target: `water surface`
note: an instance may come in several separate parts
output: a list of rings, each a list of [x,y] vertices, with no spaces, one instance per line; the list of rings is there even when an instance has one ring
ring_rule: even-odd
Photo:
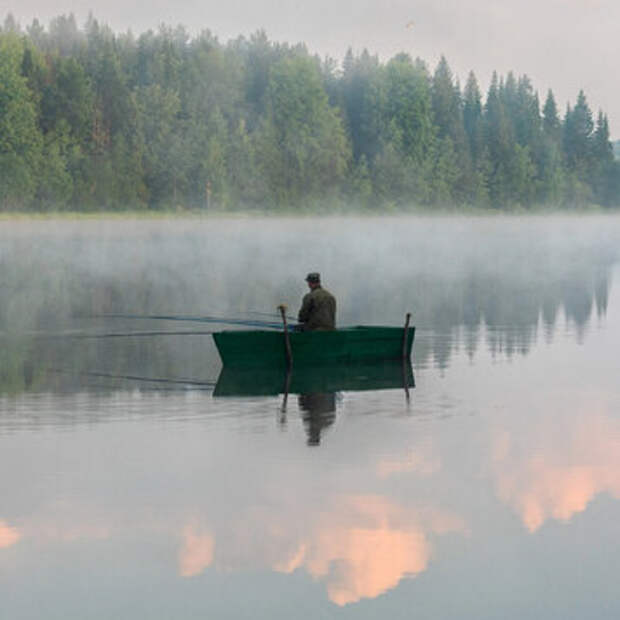
[[[0,610],[9,618],[287,618],[291,617],[364,618],[618,618],[617,582],[620,565],[620,395],[616,344],[620,341],[620,218],[554,218],[424,218],[2,223],[0,233]],[[296,313],[308,271],[322,271],[325,284],[338,298],[340,324],[401,324],[410,310],[417,328],[413,365],[415,381],[409,400],[401,387],[287,395],[213,397],[221,367],[209,334],[127,336],[136,332],[208,331],[221,326],[162,320],[106,318],[110,314],[226,315],[257,320],[283,301]]]

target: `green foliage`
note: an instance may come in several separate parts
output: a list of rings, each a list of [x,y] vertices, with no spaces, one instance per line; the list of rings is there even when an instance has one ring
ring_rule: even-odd
[[[359,55],[349,49],[340,68],[333,60],[313,58],[303,46],[272,43],[263,31],[222,44],[209,30],[192,37],[183,27],[162,26],[137,37],[116,34],[91,17],[81,29],[72,15],[60,15],[45,29],[36,19],[25,30],[9,15],[0,29],[0,210],[219,208],[298,208],[321,202],[332,204],[343,200],[375,210],[412,205],[472,205],[505,208],[541,205],[573,206],[594,203],[610,207],[620,206],[619,142],[612,150],[608,119],[601,111],[594,120],[583,91],[561,119],[551,90],[542,106],[527,76],[494,76],[484,101],[474,73],[469,74],[463,91],[443,56],[431,76],[422,60],[401,53],[385,63],[365,50]]]
[[[452,140],[449,136],[446,136],[439,140],[435,148],[435,156],[433,160],[432,183],[432,187],[430,199],[430,203],[447,206],[456,203],[455,194],[455,189],[458,185],[457,182],[461,174],[461,169],[459,165],[459,159]]]
[[[318,67],[313,59],[301,56],[280,60],[271,69],[267,95],[268,101],[267,116],[262,127],[259,147],[265,167],[264,172],[271,193],[279,204],[294,204],[308,197],[323,197],[343,180],[347,165],[348,146],[339,114],[329,104]]]
[[[349,173],[349,185],[348,198],[360,206],[368,208],[371,204],[371,200],[373,193],[373,186],[370,174],[367,160],[364,154],[361,156],[357,162],[352,162],[352,169]]]
[[[42,209],[64,209],[68,207],[73,193],[73,179],[68,167],[71,145],[71,141],[68,124],[61,122],[56,130],[48,132],[44,138],[43,155],[41,167],[39,173],[39,185],[36,197],[37,206]]]
[[[386,93],[385,112],[388,130],[388,137],[397,145],[400,152],[418,162],[422,162],[431,147],[434,134],[432,119],[430,78],[425,68],[418,64],[414,64],[407,55],[401,54],[389,61],[385,71]]]
[[[349,50],[343,64],[343,73],[340,83],[340,93],[339,97],[348,131],[352,143],[353,155],[356,162],[363,157],[368,165],[381,149],[383,126],[382,114],[385,104],[385,92],[383,76],[384,72],[377,57],[373,57],[365,50],[358,58]]]
[[[140,135],[145,144],[142,150],[142,165],[144,182],[149,189],[149,202],[155,207],[175,201],[174,192],[183,181],[185,171],[184,160],[178,157],[178,143],[181,139],[180,102],[178,95],[172,91],[162,89],[159,84],[136,88],[135,98],[140,124]]]
[[[38,130],[35,97],[28,87],[26,78],[21,75],[21,70],[24,52],[23,42],[11,32],[0,37],[0,210],[30,207],[36,191],[36,177],[41,160],[42,148],[41,134]]]

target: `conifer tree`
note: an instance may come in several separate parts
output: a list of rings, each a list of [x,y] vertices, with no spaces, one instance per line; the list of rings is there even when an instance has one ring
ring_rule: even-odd
[[[597,203],[607,206],[620,202],[620,166],[614,160],[613,148],[610,139],[608,119],[606,115],[599,111],[593,137],[592,152],[593,164],[592,177],[594,181],[594,191]]]
[[[465,135],[462,106],[460,93],[457,89],[452,73],[444,56],[442,56],[433,76],[432,83],[432,103],[433,119],[437,129],[437,134],[440,139],[447,137],[451,139],[458,152],[463,153],[465,145]]]
[[[363,156],[367,162],[372,162],[379,151],[384,133],[384,128],[382,116],[384,101],[384,75],[380,68],[379,61],[376,56],[371,56],[366,49],[358,58],[349,49],[343,65],[341,92],[341,98],[344,116],[353,151],[353,157],[357,161]]]
[[[562,198],[564,179],[561,139],[562,127],[553,93],[549,90],[543,107],[542,124],[542,134],[537,164],[538,168],[539,185],[537,195],[538,201],[542,204],[549,204],[560,205]]]
[[[473,160],[477,161],[480,155],[483,143],[482,126],[482,98],[478,83],[474,73],[470,71],[465,87],[463,95],[463,110],[464,128],[469,142],[470,152]]]
[[[609,124],[607,116],[600,110],[597,118],[596,127],[593,136],[592,155],[597,165],[605,165],[610,163],[614,159],[612,145],[610,141]]]
[[[556,102],[552,91],[549,88],[543,109],[543,117],[542,124],[545,134],[555,141],[560,141],[561,123],[558,113]]]
[[[592,153],[592,144],[594,125],[591,111],[589,107],[583,90],[581,90],[574,108],[568,107],[564,122],[564,131],[563,142],[565,158],[569,169],[577,174],[579,178],[585,178],[591,163]]]

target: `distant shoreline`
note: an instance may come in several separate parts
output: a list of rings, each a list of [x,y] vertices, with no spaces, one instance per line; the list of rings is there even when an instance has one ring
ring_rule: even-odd
[[[62,221],[123,220],[212,220],[239,219],[276,219],[349,218],[388,219],[396,217],[457,217],[462,216],[507,218],[529,216],[535,217],[552,216],[620,215],[616,210],[593,205],[571,209],[546,207],[525,209],[525,208],[502,209],[482,208],[423,208],[397,209],[381,212],[366,210],[343,209],[337,210],[245,210],[233,211],[161,210],[94,211],[90,212],[72,211],[26,212],[0,212],[0,222],[21,221],[41,221],[58,220]]]

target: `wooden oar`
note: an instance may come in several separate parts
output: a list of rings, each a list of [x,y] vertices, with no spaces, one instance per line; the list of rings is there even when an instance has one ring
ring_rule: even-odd
[[[289,370],[292,366],[293,360],[292,356],[292,352],[289,335],[287,321],[286,312],[286,306],[282,304],[278,306],[278,310],[280,311],[282,318],[284,330],[285,347],[286,351],[287,366]]]

